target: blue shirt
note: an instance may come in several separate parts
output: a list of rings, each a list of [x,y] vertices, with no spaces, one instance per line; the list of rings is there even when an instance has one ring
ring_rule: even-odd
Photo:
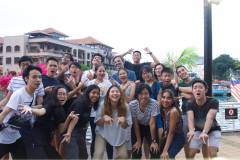
[[[127,69],[128,79],[128,80],[132,81],[136,81],[136,75],[134,71],[130,70]],[[121,84],[122,83],[119,78],[118,72],[112,75],[112,77],[113,79],[117,81],[117,82]]]
[[[44,88],[45,88],[49,86],[53,86],[60,85],[60,81],[58,79],[49,77],[47,75],[43,75],[42,77],[42,81]]]

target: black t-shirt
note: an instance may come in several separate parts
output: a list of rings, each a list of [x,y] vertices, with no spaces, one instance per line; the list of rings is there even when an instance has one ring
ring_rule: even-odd
[[[136,79],[142,81],[140,82],[144,82],[143,78],[142,80],[141,72],[141,68],[145,65],[149,65],[152,63],[148,62],[137,64],[132,64],[131,62],[127,61],[125,61],[124,66],[125,68],[130,70],[134,71],[136,75]]]
[[[193,111],[194,115],[194,120],[195,130],[200,131],[201,131],[205,128],[204,127],[206,120],[207,115],[210,109],[213,109],[218,110],[219,108],[219,103],[216,99],[208,97],[205,103],[201,106],[197,105],[196,100],[192,100],[194,101],[188,103],[187,107],[187,111]],[[216,118],[214,118],[211,128],[209,132],[216,130],[221,130],[219,125],[216,120]]]
[[[44,88],[48,87],[49,86],[53,86],[60,85],[60,81],[58,79],[49,77],[50,76],[44,75],[42,77],[42,81]]]
[[[50,143],[51,139],[52,139],[53,131],[57,128],[60,123],[64,123],[66,119],[66,114],[63,106],[51,106],[47,104],[43,106],[46,108],[46,114],[40,117],[37,117],[33,128],[33,132],[34,142],[37,144],[42,144],[42,145]]]
[[[72,111],[75,111],[75,114],[79,114],[79,118],[78,122],[75,127],[78,128],[86,128],[88,123],[90,119],[91,109],[91,105],[90,107],[89,102],[85,102],[88,100],[86,99],[82,96],[81,96],[77,98],[72,102],[72,103],[69,109]]]
[[[179,93],[178,92],[175,88],[173,84],[172,83],[168,85],[164,85],[163,82],[160,82],[160,90],[162,91],[166,89],[167,89],[171,90],[174,94],[175,97],[177,97]]]

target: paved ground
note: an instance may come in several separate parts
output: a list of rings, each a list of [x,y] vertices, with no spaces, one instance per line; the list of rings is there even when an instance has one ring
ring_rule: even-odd
[[[240,158],[240,132],[233,132],[229,133],[222,133],[222,137],[220,145],[219,155],[217,159],[235,160],[239,160]],[[183,150],[177,155],[176,159],[178,160],[180,160],[184,159],[184,151]],[[196,156],[196,159],[203,159],[201,153]]]

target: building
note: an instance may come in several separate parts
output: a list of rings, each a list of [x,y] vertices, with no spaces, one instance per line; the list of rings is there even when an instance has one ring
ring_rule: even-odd
[[[85,64],[89,65],[93,54],[98,53],[102,54],[104,58],[104,62],[109,68],[111,65],[112,50],[113,48],[91,37],[88,37],[80,39],[66,39],[69,36],[65,34],[52,28],[48,28],[43,30],[37,30],[26,33],[22,35],[16,36],[12,36],[0,37],[0,66],[4,73],[12,70],[19,71],[18,65],[18,61],[21,56],[25,55],[32,56],[34,63],[44,63],[48,57],[55,57],[61,59],[64,53],[69,53],[73,55],[75,61]]]

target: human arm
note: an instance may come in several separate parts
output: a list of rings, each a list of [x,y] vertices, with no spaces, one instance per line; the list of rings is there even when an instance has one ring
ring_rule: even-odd
[[[7,95],[0,101],[0,108],[4,107],[6,105],[10,98],[13,92],[12,91],[8,91]]]
[[[157,138],[156,131],[157,131],[156,126],[156,117],[154,116],[152,116],[149,121],[150,132],[152,143],[151,141],[150,150],[153,152],[157,152],[159,150],[158,145],[156,139]]]
[[[124,57],[125,55],[130,54],[133,52],[133,49],[129,49],[128,51],[117,56],[119,56]]]
[[[194,123],[194,112],[192,110],[188,110],[190,111],[187,111],[187,115],[188,123],[189,132],[187,134],[188,142],[190,142],[194,135],[195,130]]]
[[[144,49],[146,52],[146,54],[149,54],[153,60],[154,62],[151,63],[151,67],[154,68],[154,66],[158,63],[160,63],[157,57],[150,51],[148,47],[144,48]]]
[[[133,118],[133,126],[136,139],[137,140],[135,144],[134,143],[132,147],[134,152],[137,151],[138,153],[142,145],[141,136],[140,129],[137,118]]]
[[[3,110],[0,114],[0,124],[2,124],[4,119],[6,116],[6,115],[10,113],[13,109],[8,107],[7,105],[6,108],[5,106]]]
[[[72,98],[75,94],[79,94],[79,92],[84,85],[84,82],[79,82],[78,86],[72,90],[73,91],[68,92],[68,96],[67,97],[68,99]]]

